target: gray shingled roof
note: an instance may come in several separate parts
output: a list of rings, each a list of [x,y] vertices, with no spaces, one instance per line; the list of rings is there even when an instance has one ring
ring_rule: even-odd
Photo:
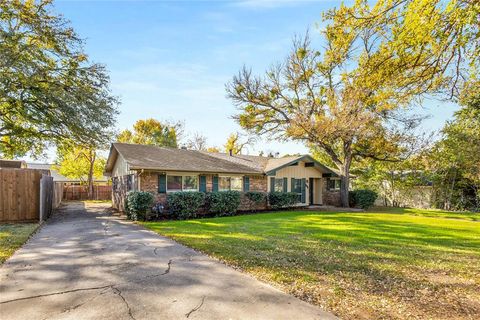
[[[199,172],[224,173],[263,174],[263,170],[253,168],[253,167],[211,156],[205,153],[193,150],[188,150],[136,144],[113,143],[111,153],[116,151],[121,154],[132,170],[139,169],[161,170],[170,171]],[[111,172],[114,163],[107,163],[106,172]]]
[[[221,173],[260,174],[264,174],[289,165],[295,161],[306,160],[315,162],[315,166],[320,168],[325,172],[335,173],[333,171],[314,160],[311,156],[307,155],[290,156],[279,158],[245,155],[231,155],[224,153],[213,153],[201,151],[161,147],[149,145],[118,143],[113,143],[106,166],[106,173],[111,173],[118,154],[122,156],[128,164],[131,170],[138,170],[142,169],[151,170],[192,172]]]

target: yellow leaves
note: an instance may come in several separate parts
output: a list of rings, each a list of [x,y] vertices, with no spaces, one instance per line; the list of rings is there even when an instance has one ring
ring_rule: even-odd
[[[299,60],[303,60],[306,56],[308,52],[305,48],[302,47],[297,50],[296,55]]]

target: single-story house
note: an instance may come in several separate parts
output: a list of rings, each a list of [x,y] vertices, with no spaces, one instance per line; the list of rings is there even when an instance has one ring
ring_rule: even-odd
[[[240,155],[161,147],[149,145],[114,143],[111,146],[104,174],[112,177],[112,199],[114,207],[123,212],[126,192],[136,190],[152,192],[156,197],[157,202],[165,203],[167,194],[171,192],[189,191],[212,192],[216,191],[235,190],[243,192],[252,191],[268,192],[275,191],[298,193],[300,205],[304,206],[313,205],[340,205],[340,180],[334,171],[314,159],[309,155],[288,156],[279,158],[248,155]],[[247,210],[242,201],[240,209]]]

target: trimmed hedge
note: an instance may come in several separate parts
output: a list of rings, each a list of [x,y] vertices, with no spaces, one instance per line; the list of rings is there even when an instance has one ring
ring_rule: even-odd
[[[264,203],[266,199],[266,193],[262,192],[254,191],[250,191],[245,193],[245,196],[248,200],[249,204],[249,208],[252,212],[253,211],[256,209],[255,206]]]
[[[137,191],[132,191],[127,193],[127,197],[126,202],[125,209],[128,219],[133,220],[146,220],[147,211],[150,210],[153,203],[154,198],[153,194],[149,192]]]
[[[349,192],[349,200],[351,206],[355,207],[359,207],[363,209],[367,209],[371,207],[374,203],[378,196],[376,192],[372,190],[366,189],[357,189],[359,190],[354,190]]]
[[[221,191],[217,192],[208,193],[206,197],[206,203],[209,213],[215,213],[220,216],[227,215],[232,215],[236,213],[240,205],[241,199],[241,193],[237,191]]]
[[[263,202],[264,201],[266,197],[265,193],[256,191],[250,191],[245,193],[246,198],[250,201],[255,204],[259,204]]]
[[[205,202],[205,194],[201,192],[176,192],[167,194],[167,204],[168,208],[174,217],[181,219],[195,218],[200,208]]]
[[[299,202],[298,195],[297,193],[289,192],[273,192],[269,193],[268,198],[270,206],[274,209],[287,208],[294,206],[295,204]]]

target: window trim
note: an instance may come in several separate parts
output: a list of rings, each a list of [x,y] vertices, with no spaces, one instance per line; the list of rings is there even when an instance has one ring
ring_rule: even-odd
[[[199,183],[200,183],[198,174],[168,174],[168,173],[164,176],[166,176],[165,181],[165,185],[166,191],[167,193],[182,192],[198,192],[199,190]],[[181,177],[181,189],[169,189],[168,186],[168,178],[169,176],[176,177]],[[196,177],[197,183],[196,182],[197,185],[196,189],[190,189],[184,190],[184,177],[188,177],[186,176],[192,177]]]

